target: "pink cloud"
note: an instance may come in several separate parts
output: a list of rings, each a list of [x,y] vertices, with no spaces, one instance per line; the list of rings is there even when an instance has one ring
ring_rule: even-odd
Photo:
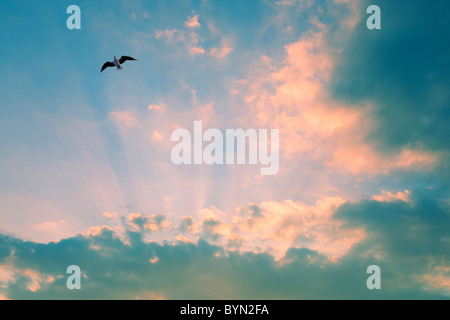
[[[195,32],[191,32],[188,34],[188,38],[185,41],[189,50],[189,52],[193,55],[200,55],[205,53],[205,49],[200,46],[199,45],[199,35]]]
[[[434,267],[430,273],[423,275],[418,280],[425,285],[425,289],[431,291],[438,291],[450,297],[450,267]]]
[[[27,288],[30,291],[34,292],[38,291],[41,287],[40,284],[41,280],[41,276],[40,273],[34,270],[29,269],[27,270],[26,270],[22,273],[26,276],[29,277],[29,282]]]
[[[196,47],[192,46],[190,47],[189,48],[189,52],[193,55],[200,55],[205,53],[205,50],[201,47]]]
[[[276,5],[287,6],[293,5],[294,3],[294,1],[292,0],[281,0],[283,1],[279,1],[275,2]]]
[[[158,262],[159,260],[159,258],[157,257],[153,257],[155,258],[150,259],[150,263],[154,264]]]
[[[136,126],[138,122],[136,118],[133,116],[131,112],[127,111],[113,111],[115,112],[110,112],[110,116],[118,123],[122,123],[126,125],[127,126],[132,127]]]
[[[151,138],[152,141],[160,142],[163,141],[164,136],[163,135],[162,133],[157,130],[155,130],[152,135]]]
[[[38,224],[37,226],[36,224],[36,229],[42,229],[52,231],[56,230],[61,228],[66,229],[68,228],[67,223],[65,220],[61,220],[57,221],[50,221]]]
[[[249,77],[250,81],[245,88],[235,89],[235,95],[240,91],[245,93],[244,100],[248,111],[243,114],[242,120],[254,119],[258,122],[257,126],[279,128],[282,133],[280,137],[280,148],[283,158],[293,162],[300,157],[311,159],[328,167],[352,174],[385,174],[397,169],[432,168],[439,160],[439,155],[419,148],[400,150],[393,154],[387,155],[379,150],[366,139],[377,125],[371,114],[371,104],[349,107],[330,99],[326,86],[334,69],[335,59],[325,40],[326,30],[316,32],[308,32],[299,40],[285,47],[286,56],[281,67],[272,67],[275,63],[266,57],[262,57],[260,64]]]
[[[346,201],[339,197],[328,197],[309,205],[301,202],[288,200],[284,201],[267,201],[259,203],[251,203],[231,210],[223,211],[214,206],[198,210],[194,217],[187,216],[180,220],[175,217],[169,218],[162,216],[133,213],[128,216],[129,225],[132,229],[142,232],[150,241],[168,241],[172,240],[189,243],[198,241],[200,237],[206,237],[207,240],[228,250],[244,252],[268,252],[274,255],[278,260],[283,258],[288,249],[294,247],[315,250],[334,261],[344,256],[353,245],[364,239],[365,235],[364,231],[359,229],[350,230],[344,227],[340,221],[333,219],[334,214],[339,206]],[[107,226],[90,227],[86,235],[91,236],[97,236],[106,230],[113,231],[121,231]],[[126,235],[117,233],[126,243]]]
[[[223,59],[227,57],[233,50],[234,49],[230,47],[227,42],[223,41],[221,45],[221,47],[216,47],[211,49],[210,51],[210,55],[219,59]]]
[[[200,24],[198,20],[199,19],[199,15],[195,15],[191,17],[188,17],[188,19],[185,23],[186,26],[190,28],[199,28],[200,26]]]
[[[199,226],[200,234],[205,233],[214,236],[215,243],[233,250],[233,244],[238,243],[240,251],[269,252],[279,259],[283,258],[287,250],[292,247],[307,248],[315,250],[329,257],[330,260],[335,260],[341,257],[356,243],[362,240],[366,234],[360,229],[350,230],[342,228],[342,223],[332,219],[335,210],[346,201],[338,197],[330,197],[316,202],[313,206],[289,200],[281,202],[271,201],[239,207],[235,210],[226,213],[214,207],[199,210],[200,221]]]
[[[131,213],[128,218],[130,226],[137,230],[144,231],[148,231],[159,232],[170,227],[173,224],[164,217],[160,217],[154,214],[147,216],[140,213]]]
[[[182,235],[178,235],[175,239],[178,241],[186,243],[191,243],[194,242],[190,239]]]
[[[147,110],[150,111],[162,111],[166,109],[168,107],[164,104],[152,104],[148,106]]]
[[[7,287],[9,283],[15,282],[15,273],[11,266],[5,265],[0,265],[0,289],[3,288]]]
[[[115,218],[119,216],[119,213],[103,212],[102,215],[103,216],[107,218],[107,219],[111,219]]]
[[[174,34],[179,30],[174,29],[168,30],[170,29],[166,29],[164,30],[159,30],[155,31],[155,38],[159,40],[164,38],[170,41],[174,36]]]
[[[43,274],[35,270],[29,269],[22,269],[14,268],[8,265],[0,265],[0,289],[8,287],[9,283],[15,283],[17,276],[24,276],[28,278],[27,286],[27,290],[32,292],[36,292],[41,289],[41,287],[52,283],[56,279],[52,276]]]
[[[388,202],[397,201],[399,200],[405,202],[409,202],[409,197],[411,193],[411,192],[407,190],[402,191],[404,192],[400,191],[394,194],[394,193],[387,191],[382,191],[382,195],[374,195],[373,194],[372,199],[380,202]]]
[[[94,237],[102,234],[105,230],[114,231],[115,231],[114,229],[108,226],[93,226],[88,229],[86,233],[88,235],[86,236]]]
[[[139,295],[134,298],[137,300],[149,300],[154,301],[163,300],[167,300],[167,299],[163,294],[154,292],[146,292],[144,293]]]

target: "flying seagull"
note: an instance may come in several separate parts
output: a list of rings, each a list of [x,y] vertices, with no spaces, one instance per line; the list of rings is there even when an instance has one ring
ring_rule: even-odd
[[[123,56],[118,60],[115,55],[114,58],[113,62],[106,62],[103,66],[101,70],[102,73],[106,68],[111,67],[116,67],[118,71],[123,69],[121,65],[126,61],[130,60],[131,61],[137,61],[137,60],[131,57],[127,56]]]

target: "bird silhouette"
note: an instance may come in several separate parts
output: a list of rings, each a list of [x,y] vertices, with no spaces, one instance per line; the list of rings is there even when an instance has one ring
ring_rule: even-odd
[[[116,67],[118,71],[119,70],[123,70],[122,65],[125,61],[137,61],[136,59],[128,56],[123,56],[119,59],[116,58],[116,56],[114,56],[114,60],[111,62],[106,62],[102,67],[101,72],[103,72],[106,68],[111,67]]]

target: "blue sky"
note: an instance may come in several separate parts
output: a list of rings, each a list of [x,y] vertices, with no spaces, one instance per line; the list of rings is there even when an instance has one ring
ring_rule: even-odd
[[[2,73],[0,89],[0,298],[75,298],[176,299],[191,298],[368,298],[448,298],[450,292],[448,243],[449,235],[449,75],[449,26],[446,16],[447,3],[374,1],[382,10],[382,30],[366,29],[366,8],[373,2],[345,0],[227,1],[63,1],[43,3],[7,0],[0,5],[0,40],[2,44]],[[280,172],[275,176],[260,176],[258,166],[175,166],[171,161],[171,133],[180,126],[191,131],[195,120],[210,128],[280,129]],[[365,268],[376,263],[386,272],[382,292],[367,291]],[[65,288],[65,267],[78,263],[84,274],[82,291],[72,293]],[[67,7],[73,3],[81,8],[82,30],[66,29]],[[131,55],[139,61],[126,62],[122,71],[99,69],[114,56]],[[212,293],[218,285],[225,289]]]

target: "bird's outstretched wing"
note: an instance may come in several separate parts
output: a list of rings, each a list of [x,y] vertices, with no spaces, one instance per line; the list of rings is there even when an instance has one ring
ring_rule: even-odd
[[[136,59],[128,56],[122,56],[119,61],[120,64],[122,64],[126,61],[130,60],[131,61],[137,61]]]
[[[106,68],[110,67],[114,67],[116,65],[112,62],[106,62],[103,66],[101,70],[102,73]]]

